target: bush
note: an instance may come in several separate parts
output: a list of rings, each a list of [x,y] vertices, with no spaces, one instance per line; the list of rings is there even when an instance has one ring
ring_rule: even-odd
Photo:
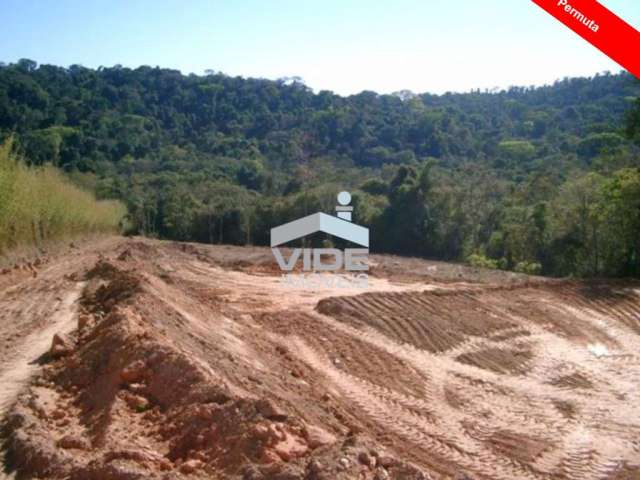
[[[29,167],[12,153],[12,141],[10,139],[0,146],[0,253],[14,247],[21,245],[40,245],[45,241],[95,232],[116,232],[126,212],[125,207],[118,201],[109,200],[97,201],[92,194],[74,185],[57,169],[49,165],[41,167]]]
[[[541,273],[542,267],[540,263],[536,262],[520,261],[522,262],[517,263],[514,269],[515,272],[531,275],[537,275]]]
[[[467,260],[469,264],[475,267],[482,268],[497,269],[499,265],[497,260],[491,259],[483,255],[474,253],[468,256]]]

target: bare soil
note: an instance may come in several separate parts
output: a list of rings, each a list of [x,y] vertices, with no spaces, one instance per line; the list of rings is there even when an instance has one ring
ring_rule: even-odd
[[[640,284],[629,282],[592,282],[554,281],[416,259],[373,255],[369,289],[295,290],[283,284],[269,249],[194,245],[139,239],[110,238],[79,246],[0,274],[0,404],[7,454],[4,475],[27,479],[118,480],[152,479],[408,479],[640,479]]]

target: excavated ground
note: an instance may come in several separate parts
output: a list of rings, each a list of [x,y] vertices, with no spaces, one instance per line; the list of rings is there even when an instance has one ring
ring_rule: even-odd
[[[92,480],[179,479],[468,479],[640,479],[640,283],[551,281],[420,260],[374,255],[369,288],[365,291],[337,289],[296,290],[282,284],[269,249],[210,246],[115,238],[76,248],[61,256],[0,274],[0,378],[3,387],[0,396],[7,454],[5,475],[21,478]]]

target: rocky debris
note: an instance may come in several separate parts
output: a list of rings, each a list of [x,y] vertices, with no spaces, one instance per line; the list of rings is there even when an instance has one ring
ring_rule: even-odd
[[[59,408],[55,410],[50,415],[52,419],[57,420],[63,419],[66,415],[66,412],[63,410]]]
[[[273,450],[284,462],[288,462],[298,457],[302,457],[307,452],[308,448],[305,442],[298,436],[283,431],[282,436],[277,443],[273,446]]]
[[[67,335],[56,333],[52,339],[51,347],[49,353],[52,358],[58,358],[66,356],[72,353],[74,348],[71,339]]]
[[[115,305],[122,303],[137,294],[140,290],[140,278],[130,272],[118,268],[107,260],[101,259],[96,264],[84,277],[88,280],[100,280],[94,289],[88,289],[83,297],[82,302],[85,308],[92,313],[99,311],[108,313],[113,309]]]
[[[388,480],[389,478],[389,474],[385,468],[383,467],[378,467],[375,472],[374,479],[375,480]]]
[[[324,470],[324,466],[322,462],[321,461],[316,459],[312,459],[308,464],[307,467],[307,471],[309,474],[308,476],[313,477],[311,478],[316,477],[321,474]]]
[[[38,273],[38,272],[33,263],[27,263],[27,268],[34,278],[37,277]]]
[[[130,248],[125,248],[117,257],[118,260],[123,261],[129,260],[133,258],[133,255]]]
[[[57,445],[62,448],[66,449],[89,450],[91,449],[91,444],[86,438],[75,435],[66,435],[57,441]]]
[[[121,381],[125,384],[138,383],[144,379],[147,372],[147,366],[145,362],[141,360],[137,360],[132,363],[123,369],[120,375]]]
[[[171,468],[171,462],[167,459],[158,453],[149,449],[144,449],[132,447],[114,450],[111,450],[105,453],[103,458],[105,463],[110,463],[116,460],[126,460],[135,462],[142,466],[150,467],[153,466],[160,466],[164,469]]]
[[[79,332],[83,332],[90,324],[92,318],[88,315],[83,313],[78,316],[77,327]]]
[[[311,449],[317,448],[332,444],[336,442],[336,437],[330,433],[323,429],[319,427],[311,425],[307,425],[304,429],[304,435],[308,444]]]
[[[150,407],[150,403],[148,399],[143,396],[139,395],[126,391],[121,393],[124,400],[131,409],[137,412],[142,412],[147,411]]]
[[[368,453],[364,451],[363,451],[358,454],[358,461],[362,464],[366,466],[371,468],[376,466],[376,458],[372,456]]]
[[[385,455],[378,458],[378,464],[387,469],[391,468],[397,464],[397,462],[394,458]]]
[[[150,473],[148,469],[132,461],[126,460],[118,459],[108,463],[99,460],[95,460],[86,465],[80,467],[71,473],[68,480],[160,480],[161,477]]]
[[[268,399],[261,399],[256,403],[256,407],[260,414],[266,418],[272,420],[279,421],[283,421],[287,419],[288,414],[282,409],[272,401]]]
[[[181,473],[187,474],[191,474],[203,468],[204,464],[201,460],[192,459],[186,461],[180,465],[179,469]]]

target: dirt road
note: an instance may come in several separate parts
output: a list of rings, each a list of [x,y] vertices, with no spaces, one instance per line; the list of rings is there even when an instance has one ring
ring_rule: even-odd
[[[143,240],[110,239],[74,250],[37,268],[37,276],[26,270],[0,276],[2,404],[14,466],[27,478],[118,479],[228,478],[325,479],[640,479],[640,290],[636,283],[537,282],[521,277],[411,259],[373,256],[372,276],[367,291],[338,289],[294,290],[283,284],[268,249],[200,246]],[[70,351],[55,360],[44,355],[55,332],[74,330]],[[24,392],[10,410],[19,390]]]

